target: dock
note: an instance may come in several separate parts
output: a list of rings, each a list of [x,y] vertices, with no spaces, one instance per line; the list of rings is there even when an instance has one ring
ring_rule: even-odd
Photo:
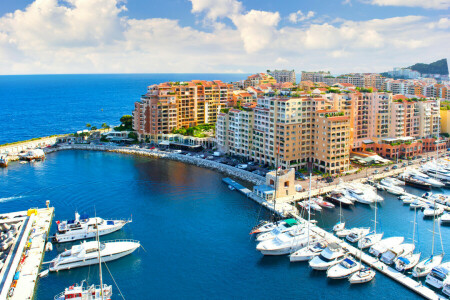
[[[232,187],[246,196],[253,192],[252,191],[246,188],[240,184],[230,178],[224,178],[221,180],[227,184],[227,185]]]
[[[48,206],[50,202],[47,202],[47,208],[32,208],[27,211],[23,211],[3,214],[0,215],[0,223],[11,225],[20,226],[12,244],[8,250],[8,254],[0,273],[0,299],[13,299],[15,300],[32,299],[39,271],[45,250],[47,238],[54,212],[54,208]]]

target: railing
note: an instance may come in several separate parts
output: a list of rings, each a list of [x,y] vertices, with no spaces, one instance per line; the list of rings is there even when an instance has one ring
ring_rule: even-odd
[[[140,244],[140,241],[131,239],[118,239],[114,240],[100,241],[103,243],[110,243],[125,242],[129,242],[136,243]]]

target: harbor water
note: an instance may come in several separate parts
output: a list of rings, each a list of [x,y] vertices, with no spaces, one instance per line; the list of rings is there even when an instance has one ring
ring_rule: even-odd
[[[267,212],[238,192],[230,190],[221,180],[224,176],[213,171],[176,162],[110,153],[71,150],[49,154],[45,161],[28,164],[12,163],[9,168],[0,170],[0,212],[14,211],[42,205],[47,198],[55,208],[55,221],[73,218],[74,211],[107,218],[133,218],[133,223],[127,225],[121,231],[102,237],[102,240],[129,238],[141,241],[143,248],[128,256],[107,264],[126,299],[167,299],[184,298],[243,299],[253,298],[266,299],[280,298],[289,299],[323,298],[408,299],[420,298],[413,293],[381,274],[377,274],[374,281],[364,285],[352,286],[345,280],[328,280],[323,272],[312,271],[305,263],[289,263],[288,257],[265,257],[255,250],[255,243],[248,233],[258,220],[268,216]],[[394,197],[383,192],[386,199],[378,208],[379,230],[385,232],[385,236],[397,236],[412,237],[413,212]],[[90,266],[51,274],[47,277],[38,280],[35,299],[50,299],[65,288],[86,278],[92,283],[98,283],[98,267]],[[357,205],[351,209],[343,209],[344,218],[349,227],[358,226],[373,226],[374,208],[366,205]],[[424,220],[418,212],[418,250],[425,256],[430,254],[432,220]],[[337,209],[314,215],[321,227],[330,228],[339,218]],[[44,261],[50,260],[72,244],[61,244],[46,254]],[[450,228],[441,228],[445,249],[449,249],[448,233]],[[104,283],[114,284],[108,272],[104,269]],[[114,299],[120,299],[118,289],[114,286]],[[435,250],[441,252],[440,241],[437,237]],[[417,194],[423,192],[407,188]],[[53,224],[51,234],[56,229]]]

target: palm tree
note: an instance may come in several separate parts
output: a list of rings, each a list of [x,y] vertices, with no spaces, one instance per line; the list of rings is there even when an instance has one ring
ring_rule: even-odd
[[[91,126],[91,124],[89,123],[87,123],[86,126],[89,130]]]
[[[101,126],[101,128],[106,129],[110,127],[106,124],[108,123],[103,123]]]

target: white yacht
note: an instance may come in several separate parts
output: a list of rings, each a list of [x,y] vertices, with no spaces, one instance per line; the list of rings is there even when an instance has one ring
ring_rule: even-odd
[[[50,262],[49,271],[56,271],[91,265],[99,263],[99,254],[103,262],[106,262],[114,260],[130,254],[140,247],[140,242],[132,240],[115,240],[113,241],[100,242],[100,254],[98,253],[99,245],[98,241],[91,241],[87,242],[85,241],[79,245],[72,246],[71,250],[67,250],[60,254]]]
[[[393,185],[395,186],[404,185],[404,182],[393,177],[387,177],[383,179],[379,182],[383,185]]]
[[[404,237],[391,237],[382,240],[379,242],[371,246],[369,250],[369,253],[376,257],[378,257],[391,248],[401,244],[404,240]]]
[[[405,191],[403,188],[399,187],[397,182],[402,182],[397,179],[388,177],[380,181],[380,183],[385,190],[390,193],[396,195],[400,195],[404,193]]]
[[[450,278],[449,274],[450,270],[450,262],[447,262],[433,268],[431,272],[427,275],[426,280],[425,282],[429,285],[433,286],[435,288],[439,289],[443,288],[444,282],[447,278],[447,277]]]
[[[446,295],[450,297],[450,278],[446,278],[446,280],[444,282],[442,292]]]
[[[348,186],[347,189],[348,193],[353,197],[357,200],[355,201],[365,204],[371,204],[375,201],[372,198],[368,197],[367,196],[361,189],[350,186]]]
[[[431,204],[424,208],[423,213],[424,217],[433,217],[438,216],[444,213],[444,209],[441,205],[437,204]]]
[[[33,160],[40,160],[45,158],[45,154],[43,150],[41,149],[32,149],[30,150],[29,150],[24,153],[19,154],[19,157],[22,159],[30,161]]]
[[[89,286],[84,285],[85,281],[81,281],[83,282],[79,285],[73,285],[66,289],[62,292],[54,297],[54,300],[76,299],[81,300],[102,300],[111,299],[112,293],[112,286],[104,284],[102,289],[99,285],[95,286],[94,284]]]
[[[358,241],[358,248],[364,249],[369,247],[381,241],[383,236],[383,233],[372,233],[374,234],[367,235]]]
[[[450,180],[450,170],[449,170],[438,165],[433,161],[434,162],[429,162],[425,164],[421,167],[422,170],[430,176],[434,178],[446,180]]]
[[[250,233],[251,234],[262,233],[271,231],[277,227],[281,224],[285,223],[288,224],[292,224],[294,225],[298,223],[297,220],[293,219],[288,219],[279,221],[271,222],[264,222],[254,227]]]
[[[420,259],[421,253],[417,253],[417,254],[410,253],[409,255],[403,255],[399,257],[398,258],[395,262],[395,267],[397,271],[402,272],[409,270],[416,266],[419,263]]]
[[[94,238],[97,233],[97,226],[99,237],[119,230],[128,223],[133,222],[130,220],[105,220],[101,218],[97,217],[91,218],[87,215],[81,215],[75,212],[75,220],[58,221],[56,222],[58,227],[57,232],[53,238],[54,241],[59,243],[68,242],[84,239]]]
[[[271,231],[263,233],[258,234],[256,238],[256,242],[260,242],[272,239],[274,238],[281,233],[283,233],[293,231],[297,231],[301,230],[304,226],[297,223],[291,222],[280,222],[280,223],[276,228]]]
[[[353,243],[357,242],[370,233],[370,228],[360,228],[359,230],[355,230],[346,236],[346,240],[352,243]]]
[[[295,252],[290,255],[290,262],[307,261],[318,255],[326,248],[327,244],[325,241],[319,241],[314,243],[313,243],[308,246],[308,245],[301,249]]]
[[[345,250],[339,245],[335,243],[331,243],[330,245],[317,256],[316,256],[309,261],[309,266],[316,270],[326,270],[330,267],[341,262],[346,256],[347,251]]]
[[[442,187],[446,185],[444,184],[438,180],[435,179],[423,173],[416,170],[408,170],[402,175],[405,176],[409,176],[408,175],[414,179],[430,184],[433,187]]]
[[[331,267],[327,270],[327,277],[333,279],[343,279],[348,277],[353,273],[361,269],[361,264],[350,256],[348,256],[338,264]]]
[[[415,246],[414,244],[401,244],[396,246],[389,249],[381,255],[380,261],[384,262],[385,264],[390,265],[401,255],[408,255],[414,252]]]
[[[352,233],[359,234],[360,232],[364,232],[363,233],[367,231],[367,228],[360,228],[354,227],[356,228],[348,229],[343,229],[335,233],[336,235],[337,236],[341,238],[345,237],[351,234]]]
[[[349,277],[349,282],[352,284],[356,284],[369,282],[370,281],[375,277],[376,273],[375,271],[370,268],[362,268]]]
[[[308,240],[308,234],[305,229],[298,232],[293,231],[279,234],[273,239],[261,242],[255,248],[264,255],[285,255],[296,251],[302,248],[307,244]],[[310,239],[315,241],[315,236],[311,236]]]
[[[413,277],[421,277],[425,276],[429,274],[433,268],[441,264],[443,258],[443,254],[439,254],[441,255],[435,255],[428,258],[418,263],[414,268],[412,274]]]
[[[447,213],[443,214],[440,218],[440,224],[443,225],[449,225],[450,223],[450,213]]]

